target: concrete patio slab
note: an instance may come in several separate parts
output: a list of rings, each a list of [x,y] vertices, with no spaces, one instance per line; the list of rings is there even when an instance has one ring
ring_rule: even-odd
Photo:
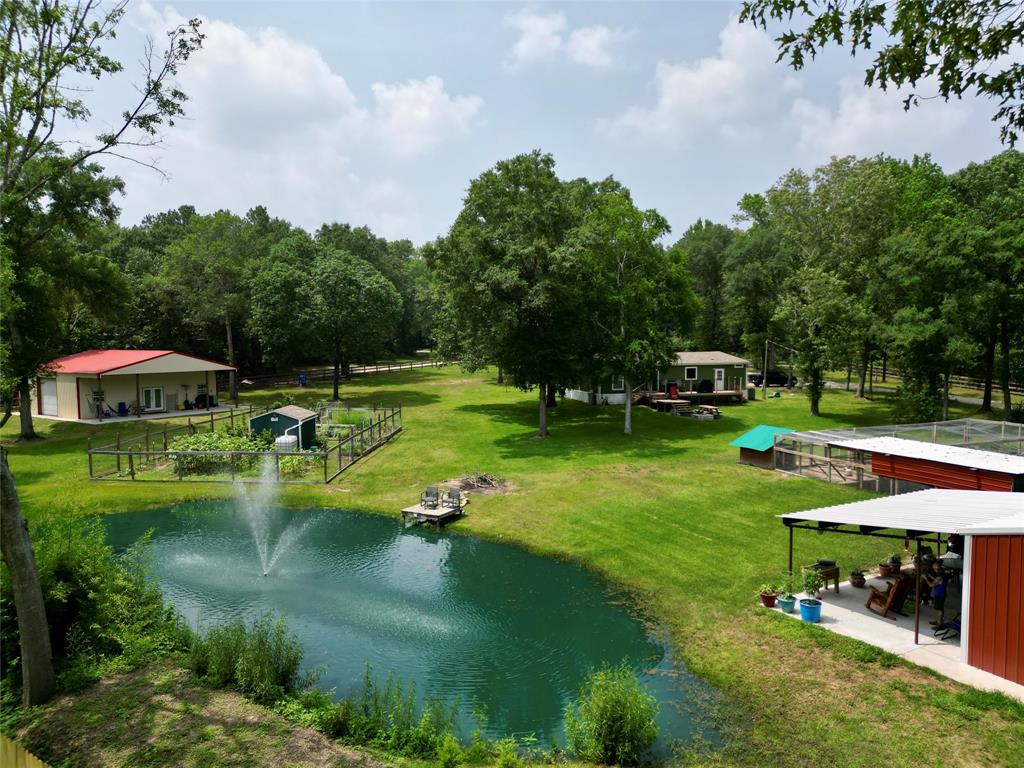
[[[938,619],[938,612],[930,606],[921,606],[919,642],[914,643],[914,615],[898,616],[894,619],[883,618],[864,607],[868,594],[868,588],[855,588],[847,582],[841,582],[838,595],[833,589],[823,591],[820,626],[832,632],[864,642],[901,657],[912,663],[931,669],[953,680],[985,690],[999,691],[1024,702],[1024,686],[971,666],[962,661],[959,637],[942,640],[936,638],[929,622]],[[950,618],[959,614],[961,597],[958,589],[951,586],[947,599],[945,617]],[[884,590],[888,582],[879,578],[869,578],[867,583]],[[783,614],[800,621],[799,603],[792,614]]]

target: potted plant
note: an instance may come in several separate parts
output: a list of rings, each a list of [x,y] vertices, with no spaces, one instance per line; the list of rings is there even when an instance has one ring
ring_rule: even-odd
[[[866,578],[864,572],[858,569],[851,571],[848,582],[853,586],[859,588],[865,587],[866,583]]]
[[[890,575],[899,575],[902,565],[902,558],[898,552],[894,552],[889,558],[890,570]]]
[[[767,582],[759,587],[758,593],[761,601],[764,606],[770,608],[774,607],[780,590],[777,585]]]
[[[817,571],[809,570],[804,573],[803,582],[804,592],[809,596],[800,600],[800,606],[801,620],[814,623],[820,622],[821,602],[818,596],[823,585],[823,581]]]
[[[793,607],[797,604],[797,597],[794,593],[797,591],[797,587],[794,583],[792,573],[785,573],[782,578],[782,584],[781,591],[778,596],[778,607],[785,613],[793,613]]]
[[[882,578],[890,577],[891,567],[888,561],[883,561],[878,564],[879,575]]]

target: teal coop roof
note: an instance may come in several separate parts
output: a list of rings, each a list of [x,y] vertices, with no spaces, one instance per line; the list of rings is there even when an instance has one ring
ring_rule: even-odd
[[[731,441],[729,445],[759,451],[765,451],[773,447],[775,435],[793,432],[791,429],[762,424],[757,426],[739,437]]]

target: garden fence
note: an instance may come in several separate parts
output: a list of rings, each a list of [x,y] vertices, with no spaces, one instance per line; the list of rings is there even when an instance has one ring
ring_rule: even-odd
[[[89,478],[95,480],[166,482],[261,482],[266,479],[285,484],[328,484],[360,459],[398,435],[403,429],[401,406],[348,410],[368,412],[369,418],[362,418],[361,424],[334,434],[325,430],[319,450],[309,451],[182,451],[169,448],[169,439],[179,434],[195,434],[200,428],[214,431],[225,422],[234,423],[231,412],[179,426],[153,430],[124,439],[119,434],[114,443],[88,448]],[[250,408],[244,409],[250,418],[266,411]]]

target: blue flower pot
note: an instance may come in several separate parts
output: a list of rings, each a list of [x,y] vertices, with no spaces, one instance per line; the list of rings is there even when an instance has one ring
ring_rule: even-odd
[[[777,601],[779,606],[782,611],[786,613],[792,613],[796,602],[796,597],[787,599],[779,597]]]
[[[817,623],[820,621],[821,607],[821,601],[811,598],[806,598],[800,600],[800,609],[801,619],[806,622]]]

